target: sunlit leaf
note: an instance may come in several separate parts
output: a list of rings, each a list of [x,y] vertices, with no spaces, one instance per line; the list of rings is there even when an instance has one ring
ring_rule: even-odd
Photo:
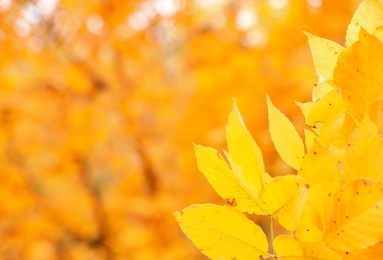
[[[379,182],[383,181],[383,141],[378,133],[378,130],[375,124],[367,116],[360,124],[351,136],[345,151],[344,169],[346,182],[362,178],[370,178]]]
[[[262,189],[258,197],[260,205],[267,213],[268,215],[278,219],[278,222],[284,227],[289,230],[295,230],[304,208],[307,197],[307,186],[301,177],[293,175],[288,175],[284,176],[280,176],[276,177]]]
[[[279,259],[288,260],[330,260],[328,259],[334,260],[341,259],[339,255],[334,251],[333,251],[320,242],[309,242],[299,241],[296,237],[283,235],[285,236],[278,236],[274,241],[274,247]]]
[[[266,236],[260,227],[256,225],[243,214],[239,211],[230,207],[211,204],[203,204],[201,205],[193,205],[185,209],[181,212],[177,212],[174,214],[182,230],[195,245],[206,255],[212,259],[237,259],[239,260],[256,259],[261,256],[268,257],[268,245]]]
[[[267,99],[269,122],[269,129],[271,137],[276,149],[283,160],[289,165],[295,169],[298,169],[301,162],[304,156],[304,148],[303,143],[301,138],[292,124],[285,115],[276,108],[272,103],[269,97],[267,95]]]
[[[316,205],[319,214],[321,218],[322,225],[324,226],[326,221],[325,216],[329,209],[335,192],[339,189],[340,183],[340,172],[338,169],[337,163],[333,155],[328,152],[325,148],[316,141],[315,141],[312,147],[305,157],[301,165],[298,175],[299,176],[305,179],[309,186],[308,193],[308,200]]]
[[[339,89],[334,89],[329,92],[321,99],[315,103],[306,120],[306,124],[312,127],[320,134],[319,138],[323,143],[327,145],[331,143],[337,136],[341,130],[345,115],[344,106],[343,107],[342,97]]]
[[[235,206],[239,209],[246,212],[251,213],[264,214],[264,211],[258,207],[258,199],[256,198],[258,191],[239,175],[234,173],[226,162],[218,153],[215,149],[199,145],[195,145],[195,149],[198,167],[218,194],[224,199]]]
[[[317,206],[309,200],[307,200],[299,222],[298,226],[296,230],[296,234],[299,240],[306,241],[321,241],[323,236],[323,221],[320,213]]]
[[[383,8],[381,3],[377,0],[366,0],[361,3],[359,7],[356,11],[348,27],[346,37],[346,44],[348,47],[358,40],[358,37],[361,27],[365,29],[369,34],[376,35],[382,42],[383,38],[380,30],[383,25]]]
[[[333,72],[337,62],[339,55],[345,48],[335,42],[322,38],[318,37],[306,32],[307,37],[308,37],[312,55],[314,64],[317,72],[326,80],[333,80]]]
[[[243,177],[245,179],[255,188],[259,190],[269,181],[265,175],[265,169],[261,150],[256,143],[247,129],[239,112],[236,102],[234,102],[234,106],[229,116],[229,120],[226,128],[228,148],[231,160],[236,167],[240,169]]]
[[[334,83],[341,88],[342,95],[345,102],[345,107],[350,114],[359,121],[363,119],[369,108],[383,93],[383,73],[381,73],[383,69],[383,63],[381,62],[383,58],[383,44],[375,37],[371,35],[362,28],[359,34],[359,40],[350,47],[345,50],[339,57],[337,65],[334,72]]]
[[[374,182],[370,179],[359,179],[348,184],[337,192],[334,196],[334,208],[327,217],[327,227],[324,234],[324,242],[330,247],[345,252],[349,252],[364,249],[377,243],[383,239],[383,191],[382,187]]]

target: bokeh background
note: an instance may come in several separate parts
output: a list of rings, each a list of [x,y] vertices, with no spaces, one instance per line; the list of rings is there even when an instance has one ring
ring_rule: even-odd
[[[224,203],[214,192],[196,166],[192,142],[225,149],[225,125],[235,96],[247,126],[264,152],[266,169],[272,176],[292,172],[278,157],[268,135],[265,96],[268,92],[274,102],[293,122],[301,132],[303,128],[303,116],[294,101],[309,101],[312,84],[317,80],[304,30],[343,44],[347,26],[360,0],[173,0],[40,0],[32,1],[0,0],[0,259],[52,260],[71,259],[101,260],[106,259],[206,259],[180,231],[172,213],[194,203]]]

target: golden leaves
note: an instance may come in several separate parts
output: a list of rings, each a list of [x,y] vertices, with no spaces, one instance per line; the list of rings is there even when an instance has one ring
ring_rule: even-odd
[[[239,211],[263,215],[267,215],[278,220],[280,224],[289,230],[295,230],[299,222],[307,197],[308,186],[301,177],[291,175],[272,178],[264,171],[262,156],[257,145],[248,131],[242,119],[235,102],[234,107],[229,116],[229,121],[227,127],[227,136],[229,148],[229,153],[225,153],[226,157],[230,163],[230,167],[225,160],[215,149],[195,144],[195,150],[199,169],[203,172],[209,182],[220,196],[228,202],[233,208],[224,207],[214,212],[214,205],[196,205],[184,210],[184,214],[176,213],[177,220],[183,230],[196,245],[208,256],[218,258],[222,255],[216,255],[222,245],[217,242],[222,237],[217,238],[216,231],[221,234],[229,232],[231,236],[237,238],[239,234],[232,235],[224,224],[219,225],[212,220],[224,218],[233,222],[241,218],[248,219]],[[259,248],[253,249],[246,253],[247,257],[253,257],[260,253]],[[241,258],[238,252],[225,251],[227,256],[232,255],[237,258]],[[205,218],[204,214],[208,214],[210,222],[199,223]],[[278,111],[273,111],[270,115],[285,116]],[[289,121],[287,127],[293,127]],[[211,240],[202,237],[208,236]],[[214,232],[203,231],[207,229]],[[243,230],[249,229],[244,226]],[[185,212],[189,214],[184,217]]]
[[[312,102],[298,103],[306,119],[305,139],[306,151],[300,136],[288,118],[275,107],[267,95],[267,101],[270,135],[276,149],[283,160],[297,171],[297,175],[289,175],[272,178],[265,173],[261,152],[246,128],[235,104],[229,118],[227,129],[227,136],[229,151],[226,155],[231,167],[211,148],[206,148],[206,154],[196,150],[199,166],[218,193],[224,198],[228,198],[237,202],[228,213],[222,211],[208,212],[207,217],[219,220],[199,228],[201,216],[195,216],[197,222],[189,221],[186,229],[182,220],[180,224],[182,229],[202,251],[212,258],[243,258],[243,253],[230,251],[226,254],[210,254],[206,249],[204,228],[208,227],[216,231],[222,229],[221,219],[226,220],[232,214],[234,219],[242,220],[247,225],[248,221],[239,211],[248,212],[242,205],[245,197],[265,215],[270,217],[270,229],[272,240],[274,237],[272,219],[276,219],[281,226],[293,232],[290,236],[282,235],[275,238],[273,242],[275,252],[269,256],[280,259],[367,259],[382,248],[383,236],[383,190],[382,182],[383,174],[383,141],[379,132],[382,117],[381,106],[383,91],[383,44],[378,36],[383,25],[383,8],[378,1],[366,0],[356,13],[349,27],[346,48],[330,41],[308,34],[317,73],[326,80],[314,85]],[[265,250],[253,247],[247,257],[257,258],[268,254]],[[221,251],[223,244],[211,243],[206,247],[213,252]],[[263,233],[257,229],[253,233],[260,236],[260,244],[263,249],[265,241]],[[216,241],[216,235],[211,235],[212,241]],[[205,205],[212,209],[219,206]],[[238,193],[238,187],[245,192]],[[180,222],[180,213],[176,213]],[[371,18],[367,13],[372,11]]]

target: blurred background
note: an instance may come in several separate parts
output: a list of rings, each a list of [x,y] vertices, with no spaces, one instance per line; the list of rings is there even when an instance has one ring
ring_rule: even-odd
[[[304,102],[310,99],[312,83],[317,80],[304,30],[343,44],[347,26],[360,0],[127,0],[40,0],[32,1],[0,0],[0,259],[52,260],[71,259],[101,260],[108,259],[206,259],[180,231],[172,213],[194,203],[224,203],[215,193],[197,168],[192,142],[225,150],[225,125],[235,96],[246,124],[263,151],[267,171],[274,176],[293,172],[277,156],[268,133],[265,96],[268,92],[275,105],[281,109],[302,132],[304,120],[294,100]]]

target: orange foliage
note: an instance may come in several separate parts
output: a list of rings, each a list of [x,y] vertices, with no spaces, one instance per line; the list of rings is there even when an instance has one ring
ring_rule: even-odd
[[[275,103],[293,122],[303,124],[303,119],[292,100],[306,101],[316,78],[306,37],[304,31],[342,43],[347,24],[360,1],[326,0],[212,1],[160,0],[60,1],[37,0],[33,1],[0,1],[0,83],[0,158],[2,166],[0,172],[0,259],[203,259],[203,255],[184,237],[171,213],[192,203],[219,200],[196,167],[192,142],[222,148],[225,142],[225,126],[233,95],[237,99],[247,125],[264,153],[265,163],[270,174],[277,175],[291,170],[277,157],[267,132],[265,92],[269,93]]]

